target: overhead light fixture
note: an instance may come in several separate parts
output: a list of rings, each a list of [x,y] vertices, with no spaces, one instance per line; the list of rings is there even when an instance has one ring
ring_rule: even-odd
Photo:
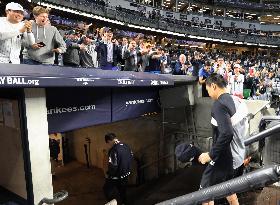
[[[235,42],[236,45],[243,45],[243,42]]]
[[[271,45],[266,45],[269,47],[277,48],[279,46]]]
[[[273,16],[269,14],[265,16],[272,17],[270,16]]]
[[[64,6],[58,6],[42,2],[41,5],[47,7],[70,13],[79,15],[100,20],[112,23],[120,25],[126,25],[123,22],[115,20],[110,19],[100,16],[92,14],[91,14],[84,12],[76,11],[72,9],[63,7]]]
[[[257,46],[259,44],[245,42],[245,44],[250,45]]]
[[[192,38],[197,38],[197,36],[190,35],[187,37]]]
[[[273,19],[278,20],[279,20],[279,17],[277,17]]]

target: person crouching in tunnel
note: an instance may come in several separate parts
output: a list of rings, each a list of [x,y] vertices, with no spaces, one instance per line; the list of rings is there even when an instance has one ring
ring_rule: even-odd
[[[108,169],[106,179],[103,188],[104,193],[107,200],[109,201],[113,199],[117,199],[118,204],[127,204],[126,193],[126,188],[128,181],[128,176],[130,175],[133,156],[131,149],[128,145],[119,141],[114,133],[109,133],[105,135],[105,140],[106,144],[108,144],[110,148],[108,154],[109,159],[108,160]]]
[[[200,185],[201,189],[217,184],[221,183],[234,178],[234,163],[233,156],[231,148],[231,143],[233,139],[234,135],[234,131],[232,123],[232,117],[236,112],[236,108],[234,100],[232,96],[227,93],[227,83],[222,75],[216,74],[211,74],[206,81],[206,88],[208,92],[210,97],[215,101],[212,107],[211,114],[212,117],[211,122],[213,130],[213,143],[209,153],[202,153],[199,157],[199,162],[203,164],[209,163],[203,173]],[[240,205],[236,194],[233,194],[229,196],[228,195],[227,199],[230,205]],[[210,201],[206,203],[203,203],[203,205],[214,205],[214,201]]]

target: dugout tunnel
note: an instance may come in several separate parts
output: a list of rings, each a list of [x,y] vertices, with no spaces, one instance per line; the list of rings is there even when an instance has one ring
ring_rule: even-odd
[[[150,140],[155,141],[160,134],[160,105],[158,93],[159,89],[174,86],[174,80],[170,77],[146,73],[104,71],[95,69],[78,69],[40,66],[1,64],[0,74],[1,100],[0,106],[1,152],[1,177],[0,181],[1,191],[1,203],[30,204],[38,204],[44,197],[53,198],[53,190],[50,163],[49,134],[62,133],[68,132],[76,140],[75,133],[69,131],[76,130],[86,132],[80,128],[89,129],[100,125],[93,135],[98,140],[104,137],[104,133],[112,129],[109,124],[115,125],[120,134],[127,133],[127,137],[135,135],[134,140],[142,134],[143,126],[150,129]],[[98,167],[101,162],[98,157],[100,149],[98,151],[94,150],[92,165]],[[84,162],[84,151],[75,150],[77,159]],[[184,81],[193,84],[196,79],[190,78]],[[79,146],[79,136],[73,146]],[[83,137],[90,137],[87,132]],[[138,127],[132,127],[139,122]],[[119,123],[126,120],[126,124]],[[127,119],[136,119],[131,122]],[[141,116],[145,117],[139,120]]]
[[[118,72],[54,67],[18,65],[1,65],[0,74],[1,84],[1,106],[0,123],[1,135],[0,139],[2,172],[0,182],[3,204],[10,200],[16,204],[38,204],[44,197],[53,198],[53,184],[51,173],[49,143],[49,134],[64,133],[63,138],[69,140],[69,150],[62,150],[68,157],[86,165],[88,161],[89,165],[105,170],[104,136],[108,131],[116,133],[120,139],[129,144],[134,150],[137,161],[134,165],[135,173],[131,178],[131,184],[142,184],[166,174],[175,172],[181,166],[174,157],[174,146],[185,140],[197,140],[201,147],[207,151],[211,143],[211,133],[207,120],[210,115],[211,99],[199,98],[199,91],[194,78],[183,76],[175,76],[128,72]],[[267,102],[254,102],[250,107],[252,113],[256,113],[254,120],[258,121],[258,114],[264,111]],[[251,132],[256,131],[257,123],[251,122]],[[87,145],[88,160],[85,158],[85,145]]]

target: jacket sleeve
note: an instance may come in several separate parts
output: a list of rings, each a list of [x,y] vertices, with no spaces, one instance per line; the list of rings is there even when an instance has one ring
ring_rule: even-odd
[[[1,22],[0,20],[0,40],[6,40],[17,36],[21,34],[19,30],[17,29],[16,28],[11,30],[12,29],[5,29],[5,25],[2,20]],[[23,24],[22,25],[23,27]]]
[[[23,34],[22,45],[25,47],[30,48],[35,42],[35,38],[33,33],[31,31],[30,33],[24,32]]]
[[[131,57],[135,54],[132,53],[128,50],[127,49],[124,53],[123,59],[126,60],[130,57]]]
[[[180,63],[177,62],[175,65],[175,68],[173,74],[178,75],[182,74]]]
[[[109,156],[108,171],[107,173],[109,177],[117,177],[119,163],[118,160],[118,155],[116,151],[117,150],[112,150],[111,152],[110,150]]]
[[[220,157],[224,150],[228,149],[233,138],[233,129],[231,121],[229,112],[227,111],[226,107],[219,103],[219,106],[215,106],[213,110],[214,115],[218,125],[218,129],[219,135],[217,139],[216,143],[214,143],[211,149],[209,154],[212,161],[216,162]]]
[[[57,43],[59,50],[60,48],[61,53],[65,53],[66,51],[66,45],[63,39],[63,37],[62,37],[57,29],[58,28],[53,27],[55,28],[55,34],[54,39],[55,37],[55,42]]]
[[[78,43],[70,42],[67,44],[66,42],[67,47],[75,49],[80,49],[80,47]]]

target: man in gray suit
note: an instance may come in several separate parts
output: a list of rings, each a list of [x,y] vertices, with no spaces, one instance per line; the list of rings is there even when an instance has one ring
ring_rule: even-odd
[[[124,61],[125,59],[125,64],[124,71],[134,71],[138,72],[141,66],[142,62],[142,58],[141,53],[138,48],[135,40],[131,40],[128,48],[125,52],[123,56]]]

